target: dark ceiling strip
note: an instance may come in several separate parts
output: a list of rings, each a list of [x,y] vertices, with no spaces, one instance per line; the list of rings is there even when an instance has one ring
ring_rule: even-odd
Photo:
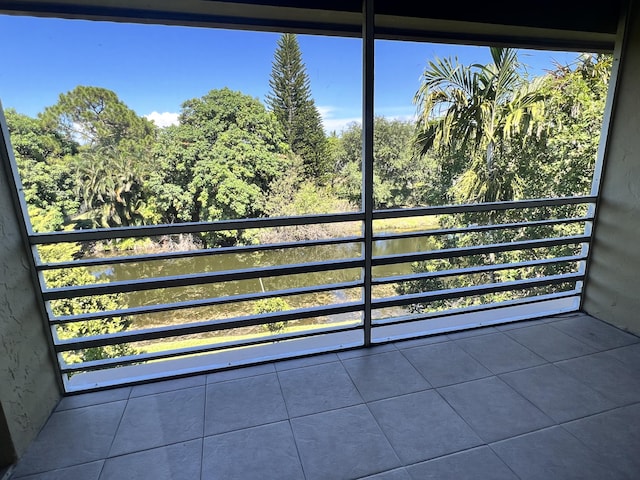
[[[313,20],[317,15],[318,6],[324,7],[326,12],[332,10],[332,5],[324,5],[320,2],[303,3],[304,8],[296,9],[304,15],[298,19],[287,19],[286,14],[294,7],[278,2],[257,2],[263,7],[274,7],[269,17],[251,18],[251,5],[246,2],[224,2],[236,5],[248,14],[233,16],[191,11],[174,11],[92,5],[80,2],[76,4],[21,1],[6,1],[0,1],[0,12],[68,18],[138,22],[177,25],[246,29],[270,31],[288,31],[296,33],[310,33],[351,37],[361,37],[361,23],[348,21],[347,16],[352,18],[353,12],[342,9],[335,11],[335,18],[343,21],[333,23]],[[579,21],[570,28],[557,28],[547,25],[524,25],[514,16],[511,22],[503,26],[522,27],[522,33],[500,33],[502,24],[483,32],[468,33],[437,28],[418,29],[376,25],[376,39],[387,39],[482,45],[505,45],[527,48],[563,49],[581,51],[609,52],[613,50],[615,37],[607,40],[593,38],[590,31],[584,30],[584,37],[563,38],[563,31],[582,31]],[[531,28],[550,28],[549,36],[531,34]],[[420,11],[420,18],[427,13]],[[283,8],[280,15],[277,8]]]
[[[104,20],[108,19],[117,20],[146,21],[144,23],[163,23],[181,25],[222,27],[227,26],[272,30],[277,29],[316,32],[323,32],[348,36],[361,36],[361,28],[360,24],[331,23],[295,20],[289,20],[282,18],[254,18],[247,16],[238,16],[218,15],[196,12],[184,12],[88,5],[84,4],[43,3],[0,1],[0,11],[47,16],[57,16],[65,18]]]

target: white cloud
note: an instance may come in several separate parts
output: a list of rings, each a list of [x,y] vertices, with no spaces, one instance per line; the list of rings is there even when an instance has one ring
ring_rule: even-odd
[[[172,125],[176,125],[180,122],[178,122],[179,113],[167,112],[160,113],[155,111],[145,116],[147,119],[155,123],[159,127],[163,128]]]
[[[362,119],[361,116],[341,117],[335,114],[340,110],[330,106],[318,106],[317,108],[323,120],[323,126],[326,134],[330,134],[335,131],[338,134],[342,133],[350,123],[355,123],[361,124]],[[388,121],[396,120],[404,122],[413,122],[417,121],[417,116],[413,113],[407,113],[407,108],[399,107],[401,108],[392,108],[380,111],[377,115],[384,116]]]
[[[361,117],[354,117],[352,118],[343,118],[323,119],[323,125],[324,129],[327,134],[330,134],[335,131],[338,135],[344,131],[349,124],[354,123],[361,123]]]
[[[403,122],[417,122],[418,118],[418,116],[414,114],[415,115],[394,115],[386,116],[384,117],[388,120],[395,120]]]
[[[318,106],[317,108],[321,116],[325,133],[330,134],[333,132],[340,134],[348,125],[354,122],[361,123],[361,116],[353,117],[355,116],[347,117],[337,117],[336,114],[337,109],[335,107],[327,106]]]

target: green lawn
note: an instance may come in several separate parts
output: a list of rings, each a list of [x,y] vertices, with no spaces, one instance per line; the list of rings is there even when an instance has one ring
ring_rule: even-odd
[[[243,335],[222,335],[214,339],[210,338],[193,338],[175,341],[162,341],[141,345],[140,349],[146,353],[152,353],[199,346],[205,346],[220,343],[234,342],[246,340],[257,339],[268,336],[270,332],[264,331]],[[325,329],[331,327],[339,327],[354,324],[355,320],[347,320],[342,322],[333,322],[330,324],[306,325],[294,325],[286,327],[283,333],[293,333]]]
[[[427,230],[431,230],[439,228],[439,218],[436,216],[430,216],[426,217],[408,217],[393,219],[374,220],[374,231],[395,232],[403,232]]]

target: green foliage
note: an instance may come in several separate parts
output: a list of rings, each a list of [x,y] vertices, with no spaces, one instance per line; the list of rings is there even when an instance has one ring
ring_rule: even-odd
[[[376,209],[408,207],[423,203],[425,191],[423,184],[425,180],[425,174],[428,170],[429,156],[414,158],[412,149],[415,127],[414,123],[376,117],[374,127],[374,201]],[[334,160],[337,174],[336,189],[342,197],[354,203],[360,204],[362,179],[361,172],[362,144],[362,130],[359,124],[352,122],[341,135],[341,149],[336,151]]]
[[[75,177],[73,190],[82,207],[81,212],[87,212],[94,225],[102,228],[136,225],[144,223],[145,201],[144,185],[149,167],[148,161],[150,149],[155,140],[156,130],[151,122],[139,116],[122,102],[113,91],[97,87],[78,86],[70,92],[60,95],[57,103],[46,109],[41,116],[41,122],[67,142],[80,144],[73,163]]]
[[[157,209],[163,213],[165,221],[208,221],[262,216],[263,197],[272,182],[285,173],[288,162],[288,149],[274,115],[268,112],[259,101],[249,96],[226,89],[213,90],[203,97],[190,100],[184,103],[179,126],[169,128],[161,134],[161,139],[155,151],[155,167],[148,182],[149,188],[155,198]],[[242,239],[242,232],[219,232],[209,235],[208,241],[220,244],[232,244]]]
[[[528,182],[526,192],[527,196],[559,196],[586,195],[590,193],[600,134],[612,63],[612,55],[584,55],[576,67],[558,66],[545,80],[546,113],[549,134],[543,139],[544,143],[534,145],[535,151],[529,156],[536,158],[535,168],[530,169],[533,175],[537,173],[534,181]]]
[[[283,34],[278,41],[277,48],[275,52],[269,84],[272,92],[266,97],[266,103],[276,116],[282,127],[286,141],[291,147],[293,152],[301,156],[304,161],[306,176],[321,182],[329,172],[330,165],[325,135],[322,126],[322,120],[311,94],[310,83],[295,34]]]
[[[507,98],[517,102],[511,108],[515,111],[521,104],[521,92],[536,92],[535,97],[545,105],[535,107],[541,116],[535,115],[536,129],[532,128],[534,115],[521,127],[514,129],[514,123],[519,117],[494,121],[499,127],[483,141],[478,140],[480,121],[473,110],[477,100],[459,103],[457,111],[452,105],[443,117],[421,121],[422,146],[440,158],[444,167],[431,182],[447,187],[445,195],[456,201],[488,201],[580,195],[587,195],[590,190],[611,67],[611,56],[585,56],[575,68],[560,66],[548,75],[525,84],[523,79],[518,80],[512,96]],[[447,276],[427,276],[398,287],[398,292],[411,293],[434,289],[463,287],[547,276],[573,271],[572,264],[549,264],[535,267],[503,269],[492,272]],[[421,262],[413,265],[414,272],[419,274],[476,266],[508,264],[530,260],[579,254],[580,245],[563,245],[552,247],[451,258],[434,262]],[[578,223],[499,230],[483,233],[442,236],[440,248],[455,248],[581,234],[584,227]],[[475,224],[507,223],[583,216],[586,206],[568,206],[503,212],[475,213],[440,216],[441,228],[452,228]],[[471,297],[413,306],[415,312],[450,308],[560,291],[568,286],[561,284],[532,289]],[[447,70],[432,63],[429,70],[431,77],[447,72],[449,80],[456,79],[459,85],[474,85],[476,77],[467,75],[473,68],[461,66]],[[446,92],[455,100],[453,90],[439,91],[439,96],[432,92],[434,102],[442,101]],[[488,170],[487,155],[491,137],[494,141],[491,157],[493,171]],[[430,101],[426,89],[421,98],[424,103]],[[484,68],[477,75],[493,72]]]
[[[57,300],[50,302],[54,316],[66,316],[89,312],[106,311],[120,309],[125,307],[121,296],[117,294],[108,294]],[[56,332],[60,339],[66,339],[114,333],[126,330],[130,322],[124,317],[110,317],[104,319],[67,323],[58,326]],[[55,288],[79,285],[86,285],[100,282],[100,278],[93,275],[84,268],[49,270],[44,272],[44,277],[48,288]],[[65,352],[63,355],[67,363],[75,363],[135,354],[136,350],[126,344],[89,348],[81,351]],[[39,252],[43,261],[48,262],[68,261],[80,254],[80,244],[54,244],[40,247]]]
[[[454,182],[450,189],[453,198],[459,203],[486,202],[511,200],[517,196],[524,180],[518,176],[518,158],[510,150],[512,137],[517,136],[523,145],[528,139],[540,135],[543,120],[544,106],[540,80],[526,81],[520,74],[521,67],[515,49],[491,47],[492,64],[466,66],[458,63],[457,59],[437,59],[429,63],[423,74],[422,84],[415,97],[419,110],[418,135],[416,141],[417,151],[423,155],[431,149],[442,155],[467,156],[471,162],[460,172],[452,172],[447,175]],[[444,165],[461,167],[460,161],[447,161]]]
[[[71,156],[76,150],[76,145],[67,141],[53,130],[46,127],[42,121],[18,113],[14,110],[10,109],[5,112],[15,157],[33,229],[36,233],[61,229],[67,217],[77,212],[79,206],[73,193],[74,181],[70,166],[72,160]]]
[[[139,149],[146,147],[153,141],[155,128],[152,122],[138,115],[121,101],[114,92],[104,88],[89,86],[78,86],[65,94],[60,94],[58,102],[44,111],[42,115],[43,121],[70,141],[75,141],[88,148],[107,147],[116,147],[127,151]]]
[[[11,136],[11,141],[17,158],[33,160],[35,162],[42,162],[54,158],[62,158],[67,155],[73,155],[77,150],[77,144],[61,135],[54,129],[47,125],[40,119],[17,113],[14,109],[8,109],[4,111]]]
[[[311,215],[356,211],[355,205],[337,196],[330,186],[320,186],[304,177],[301,158],[293,155],[286,170],[287,174],[280,177],[272,183],[266,196],[263,211],[268,217],[277,217]],[[261,243],[272,243],[330,238],[354,234],[341,224],[328,224],[313,224],[262,229],[258,232],[258,238]]]
[[[90,212],[95,225],[105,228],[140,225],[148,222],[149,218],[145,215],[146,197],[144,188],[149,175],[150,164],[142,157],[142,152],[124,152],[115,147],[102,147],[82,152],[76,162],[76,194],[83,202],[83,209]]]
[[[254,310],[254,314],[259,314],[272,313],[284,311],[292,309],[286,301],[280,297],[274,297],[261,300],[255,302]],[[272,334],[278,334],[283,332],[288,322],[284,321],[279,322],[273,322],[264,324],[263,327]]]
[[[170,126],[162,130],[153,151],[154,170],[150,174],[147,184],[155,205],[155,209],[160,216],[159,223],[169,223],[197,221],[200,214],[197,199],[199,193],[191,190],[191,184],[194,177],[193,168],[207,148],[207,142],[203,135],[198,136],[197,131],[193,128],[182,126]]]

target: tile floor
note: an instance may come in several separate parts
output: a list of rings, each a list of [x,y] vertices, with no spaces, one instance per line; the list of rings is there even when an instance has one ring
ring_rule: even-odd
[[[13,472],[11,480],[99,480],[288,479],[329,480],[367,478],[380,480],[513,479],[640,479],[640,339],[587,316],[576,314],[388,344],[369,349],[336,353],[163,382],[67,397],[62,400]]]

